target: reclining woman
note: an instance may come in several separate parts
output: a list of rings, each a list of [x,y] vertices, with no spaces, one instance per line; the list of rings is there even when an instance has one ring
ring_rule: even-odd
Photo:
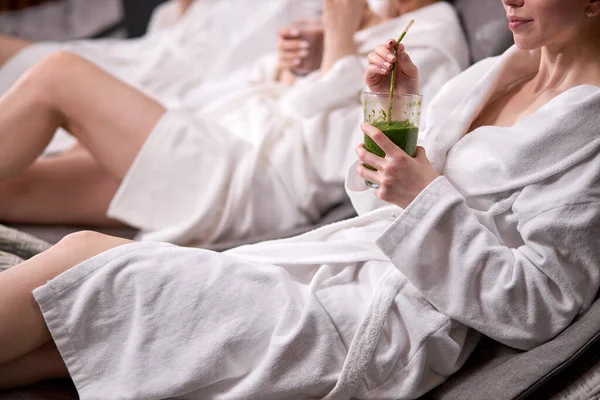
[[[178,104],[179,97],[191,87],[198,87],[204,82],[219,79],[244,69],[276,48],[276,38],[273,33],[288,16],[291,2],[286,0],[248,3],[236,0],[208,1],[172,0],[159,5],[153,14],[147,32],[143,37],[134,39],[111,39],[77,40],[65,42],[44,42],[36,43],[0,34],[0,94],[5,93],[24,72],[48,55],[59,50],[68,50],[89,60],[117,77],[170,106]]]
[[[296,81],[293,86],[274,81],[277,63],[264,61],[262,84],[235,91],[197,112],[170,110],[72,54],[61,52],[37,65],[8,93],[0,99],[0,119],[1,157],[15,157],[14,168],[0,172],[0,221],[15,223],[49,223],[100,226],[114,223],[115,219],[142,230],[142,239],[173,242],[180,244],[201,244],[224,240],[237,240],[256,235],[279,232],[318,221],[327,210],[346,198],[343,184],[347,167],[354,158],[354,147],[363,134],[358,127],[362,111],[360,100],[368,52],[387,37],[398,34],[412,17],[418,20],[405,44],[414,48],[413,59],[422,68],[424,95],[429,96],[467,65],[468,52],[456,14],[450,4],[428,0],[412,1],[400,9],[402,16],[382,22],[367,11],[364,0],[326,0],[325,5],[325,48],[321,70]],[[85,149],[35,161],[59,125],[76,137]],[[302,43],[283,32],[281,59],[289,62],[288,48]]]
[[[596,243],[600,229],[600,140],[598,133],[600,97],[600,42],[600,2],[596,0],[503,0],[517,44],[502,56],[480,62],[446,85],[430,106],[424,140],[431,162],[421,147],[412,160],[370,124],[362,128],[388,153],[383,159],[358,146],[359,162],[349,170],[349,194],[362,194],[364,178],[381,185],[373,193],[388,205],[295,238],[242,247],[223,253],[156,243],[135,243],[91,233],[74,234],[40,255],[0,274],[0,387],[8,388],[48,378],[72,377],[81,398],[118,398],[405,399],[419,397],[459,369],[476,344],[481,333],[515,348],[530,349],[556,336],[590,305],[600,286],[600,249]],[[385,62],[394,40],[372,52],[366,79],[372,91],[384,90],[390,82]],[[418,93],[418,70],[402,51],[397,64],[399,76],[396,89],[401,93]],[[2,156],[0,171],[16,169],[15,160]],[[365,170],[363,162],[375,167],[378,171]]]

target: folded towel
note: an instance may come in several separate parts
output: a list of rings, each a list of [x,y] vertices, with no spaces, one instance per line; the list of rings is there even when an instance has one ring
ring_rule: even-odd
[[[51,245],[44,241],[35,237],[20,231],[0,225],[0,268],[4,265],[9,265],[9,261],[13,262],[18,261],[17,263],[30,258],[48,249]]]
[[[0,251],[0,272],[1,272],[10,268],[13,266],[18,264],[24,261],[23,259],[13,254]]]

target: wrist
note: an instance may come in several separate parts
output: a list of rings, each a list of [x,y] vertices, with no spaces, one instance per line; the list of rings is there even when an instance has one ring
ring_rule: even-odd
[[[325,54],[347,55],[355,53],[356,47],[353,35],[325,35],[324,42],[324,50]]]
[[[324,36],[324,40],[326,44],[346,46],[350,45],[354,45],[354,31],[345,29],[344,30],[336,29],[325,29]]]

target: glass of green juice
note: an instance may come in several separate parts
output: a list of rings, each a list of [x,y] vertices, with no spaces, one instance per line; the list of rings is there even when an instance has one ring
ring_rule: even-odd
[[[410,156],[414,157],[416,153],[420,123],[422,99],[422,95],[410,94],[395,94],[390,97],[390,93],[378,92],[366,92],[363,94],[364,114],[364,121],[372,125],[380,130],[393,142]],[[381,157],[385,157],[385,153],[366,133],[364,136],[364,146],[368,151]],[[365,181],[366,185],[372,188],[378,188],[378,185],[369,181]],[[372,170],[377,170],[365,163],[365,167]]]

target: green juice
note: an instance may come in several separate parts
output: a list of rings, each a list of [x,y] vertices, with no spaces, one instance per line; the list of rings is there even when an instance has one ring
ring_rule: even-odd
[[[419,129],[409,120],[405,120],[403,121],[393,121],[389,124],[385,121],[375,122],[371,124],[380,130],[393,142],[410,156],[414,157],[416,153]],[[370,152],[382,157],[386,156],[385,152],[366,134],[364,136],[364,147]],[[376,171],[376,169],[366,164],[364,164],[366,168]]]

